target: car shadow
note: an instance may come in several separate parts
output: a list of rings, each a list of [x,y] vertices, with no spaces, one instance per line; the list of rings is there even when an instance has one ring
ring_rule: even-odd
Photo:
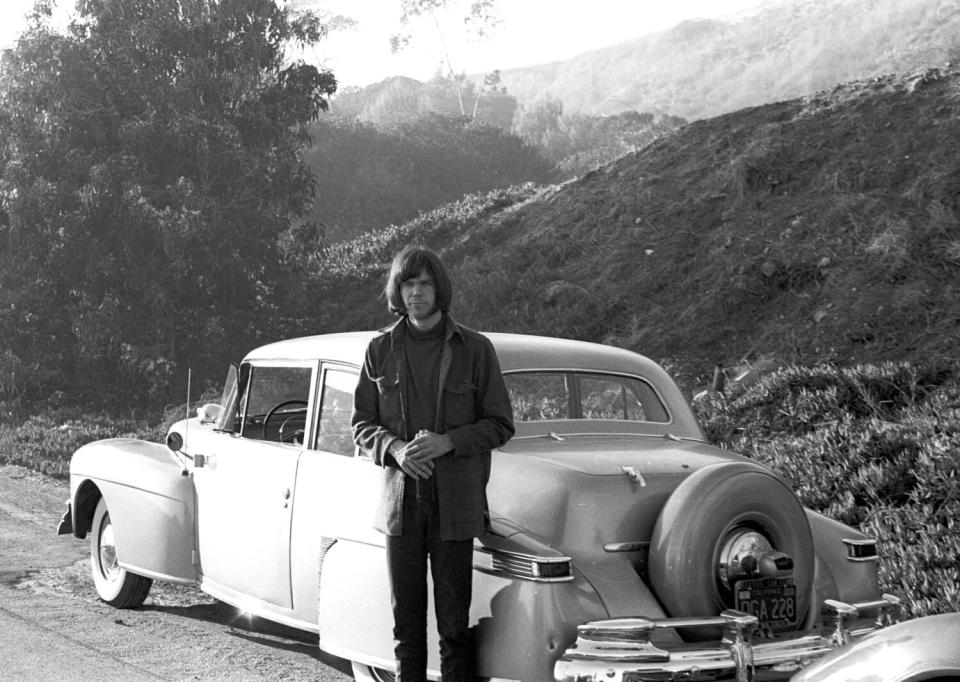
[[[141,607],[142,611],[169,614],[178,617],[220,624],[229,628],[229,634],[245,641],[285,651],[303,654],[315,659],[319,662],[348,676],[352,676],[351,662],[324,652],[318,647],[316,634],[247,614],[228,604],[218,601],[212,600],[207,603],[182,605],[147,604]]]

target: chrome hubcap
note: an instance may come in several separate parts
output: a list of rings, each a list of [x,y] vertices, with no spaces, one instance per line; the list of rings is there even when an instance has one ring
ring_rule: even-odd
[[[112,525],[109,521],[109,517],[105,517],[101,529],[99,540],[99,560],[102,575],[109,580],[117,580],[120,576],[122,570],[118,564],[113,530]]]
[[[747,528],[738,528],[729,533],[721,548],[717,569],[717,575],[720,585],[730,591],[736,581],[749,577],[758,575],[760,558],[774,551],[772,544],[763,534],[755,530]]]

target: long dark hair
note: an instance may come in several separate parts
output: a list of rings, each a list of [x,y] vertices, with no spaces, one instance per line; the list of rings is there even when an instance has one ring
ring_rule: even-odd
[[[401,283],[415,277],[425,270],[435,284],[436,302],[441,311],[445,312],[449,310],[452,297],[452,288],[448,273],[437,255],[428,250],[413,246],[407,246],[394,257],[384,290],[389,310],[396,315],[401,316],[407,314],[400,291]]]

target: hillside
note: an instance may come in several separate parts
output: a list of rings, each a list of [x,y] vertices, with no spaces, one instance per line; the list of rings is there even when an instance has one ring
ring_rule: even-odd
[[[689,119],[705,118],[764,103],[804,96],[845,81],[945,64],[960,57],[960,5],[950,0],[770,0],[752,14],[734,21],[694,20],[614,46],[581,54],[567,61],[502,71],[502,82],[522,105],[544,98],[562,99],[566,111],[594,114],[606,114],[629,110],[667,113]]]
[[[324,312],[306,323],[317,331],[376,326],[389,320],[378,293],[387,259],[402,244],[416,240],[441,251],[452,266],[459,286],[454,311],[467,323],[482,329],[550,334],[601,341],[634,349],[694,373],[766,359],[784,363],[957,359],[960,340],[960,71],[927,71],[855,82],[805,98],[757,107],[693,123],[575,181],[544,188],[527,187],[466,199],[405,225],[334,249],[324,262],[316,309]]]

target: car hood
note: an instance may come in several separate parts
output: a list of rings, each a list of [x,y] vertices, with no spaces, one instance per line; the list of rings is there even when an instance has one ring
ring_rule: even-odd
[[[505,518],[533,533],[544,542],[574,557],[645,546],[649,541],[660,510],[675,488],[689,475],[700,468],[723,461],[738,461],[744,458],[699,441],[679,440],[667,436],[593,435],[515,439],[493,454],[491,478],[487,491],[491,513]]]

